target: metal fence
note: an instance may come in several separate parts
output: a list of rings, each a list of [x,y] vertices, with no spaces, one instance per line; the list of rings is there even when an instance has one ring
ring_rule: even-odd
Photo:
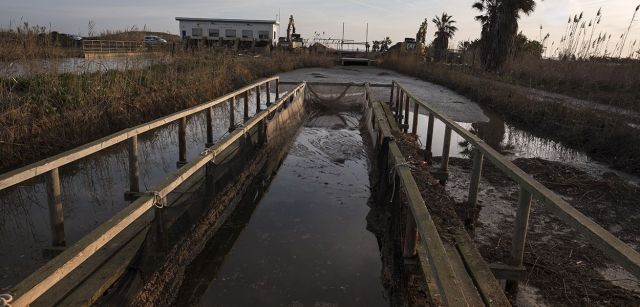
[[[133,41],[122,41],[100,40],[83,40],[82,47],[84,52],[97,53],[119,53],[136,52],[140,52],[145,50],[145,46],[143,42]]]

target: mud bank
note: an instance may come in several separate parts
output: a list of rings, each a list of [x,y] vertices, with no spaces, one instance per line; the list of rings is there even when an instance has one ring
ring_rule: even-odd
[[[560,221],[538,201],[533,201],[532,210],[524,261],[527,271],[527,280],[521,284],[516,303],[521,306],[601,305],[632,306],[640,304],[640,288],[635,277],[611,261],[588,243],[585,238]],[[539,181],[570,202],[573,206],[637,250],[640,245],[640,209],[637,205],[640,194],[640,189],[612,173],[607,173],[602,176],[593,176],[573,167],[561,163],[535,159],[520,158],[513,161],[516,165],[533,175]],[[518,186],[490,164],[485,163],[478,199],[479,211],[474,230],[476,243],[487,262],[505,262],[510,258],[511,238],[519,191]],[[450,178],[446,190],[456,201],[458,208],[465,209],[472,163],[468,160],[453,158],[450,163]]]

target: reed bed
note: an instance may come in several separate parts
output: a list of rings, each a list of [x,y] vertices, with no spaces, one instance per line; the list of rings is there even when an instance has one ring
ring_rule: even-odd
[[[91,141],[122,129],[136,125],[215,98],[256,79],[299,68],[334,65],[333,58],[281,52],[276,52],[267,57],[238,56],[203,52],[191,52],[177,55],[168,63],[157,64],[141,69],[121,71],[112,70],[104,72],[59,74],[55,73],[0,79],[0,157],[0,172],[25,165]]]

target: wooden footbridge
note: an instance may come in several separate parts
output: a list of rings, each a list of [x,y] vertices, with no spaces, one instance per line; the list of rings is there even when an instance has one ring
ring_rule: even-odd
[[[640,277],[640,254],[578,211],[475,136],[424,101],[414,96],[398,82],[387,84],[354,84],[365,88],[364,124],[369,132],[375,151],[380,193],[394,205],[408,208],[403,254],[408,259],[416,257],[427,282],[430,295],[436,305],[449,306],[510,306],[499,280],[507,280],[507,288],[514,288],[525,272],[522,262],[532,199],[538,199],[558,217],[587,238],[591,244],[635,276]],[[92,305],[121,276],[145,238],[152,215],[180,200],[170,195],[174,190],[183,189],[209,165],[214,163],[232,147],[248,139],[265,124],[276,119],[278,115],[304,103],[304,94],[308,83],[297,81],[287,93],[280,95],[280,81],[278,76],[261,80],[217,99],[111,135],[82,146],[0,176],[0,191],[40,176],[46,177],[53,245],[62,248],[61,253],[0,297],[3,306],[52,305]],[[446,125],[441,163],[433,172],[446,180],[451,135],[453,130],[473,146],[473,169],[468,198],[468,206],[475,206],[483,162],[485,158],[520,185],[519,203],[513,236],[510,263],[490,265],[485,262],[464,229],[458,229],[453,238],[443,239],[421,194],[411,170],[395,140],[397,133],[417,134],[420,111],[428,113],[426,152],[430,153],[436,119]],[[65,246],[64,213],[58,168],[101,151],[121,142],[129,142],[129,190],[125,193],[133,200],[131,204],[73,244]],[[175,122],[179,122],[178,139],[178,170],[156,186],[144,192],[140,191],[138,145],[138,135]],[[202,113],[206,114],[206,140],[202,140],[203,153],[189,162],[186,153],[186,118]],[[224,104],[229,108],[230,133],[214,143],[212,121],[212,108]],[[272,102],[268,94],[266,108],[262,109],[259,94],[253,116],[249,116],[249,94],[264,90],[269,93],[274,89],[276,99]],[[389,89],[389,102],[373,101],[373,87]],[[239,120],[235,118],[239,100],[243,102],[244,118]]]

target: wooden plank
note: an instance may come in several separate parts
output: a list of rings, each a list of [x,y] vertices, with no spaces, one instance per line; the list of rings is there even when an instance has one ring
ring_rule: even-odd
[[[0,190],[2,190],[19,183],[37,176],[44,174],[49,171],[80,159],[126,140],[133,136],[149,131],[173,122],[179,119],[199,112],[225,102],[232,97],[257,86],[273,80],[279,80],[279,77],[270,77],[272,78],[262,79],[240,89],[209,102],[198,105],[157,119],[134,127],[123,130],[102,138],[51,157],[23,167],[0,175]]]
[[[418,103],[447,125],[471,144],[475,148],[481,151],[488,160],[509,177],[531,193],[534,197],[541,200],[546,207],[559,218],[587,238],[587,240],[611,259],[635,276],[640,278],[640,254],[573,207],[559,196],[547,188],[488,145],[482,140],[465,129],[461,126],[410,93],[406,93]],[[401,84],[395,83],[398,88],[402,88]]]
[[[46,306],[57,305],[66,296],[111,258],[120,250],[130,242],[134,237],[142,232],[147,226],[152,218],[151,214],[146,214],[143,218],[139,219],[127,228],[119,235],[106,245],[100,249],[79,268],[75,270],[36,300],[31,306]]]
[[[457,277],[460,282],[463,295],[465,300],[466,306],[486,306],[482,299],[472,279],[466,270],[466,267],[458,253],[457,249],[453,246],[449,244],[445,244],[445,248],[448,255],[454,271]]]
[[[418,257],[420,264],[420,268],[423,273],[431,299],[435,306],[443,306],[442,299],[442,295],[438,287],[434,278],[435,274],[432,269],[432,265],[430,264],[429,259],[424,244],[417,244],[416,248],[418,253]]]
[[[144,241],[149,228],[146,228],[140,232],[119,251],[115,254],[88,279],[83,281],[81,285],[56,305],[61,307],[66,306],[72,307],[79,306],[91,306],[121,277],[136,255]]]
[[[521,281],[526,279],[527,273],[525,266],[516,266],[508,265],[500,263],[493,263],[488,265],[496,279],[501,280],[506,280]]]
[[[395,141],[391,140],[389,143],[389,154],[392,165],[395,165],[394,169],[401,181],[402,189],[406,196],[408,205],[415,220],[420,237],[419,244],[424,245],[423,249],[428,257],[435,282],[438,286],[443,303],[448,306],[459,306],[464,304],[463,296],[454,272],[448,261],[448,257],[443,244],[439,236],[435,225],[427,209],[423,199],[415,181]],[[385,114],[380,107],[375,107],[373,111],[377,118],[384,118]],[[387,121],[379,121],[379,127],[388,126]],[[390,131],[383,137],[392,137]],[[376,103],[376,105],[385,107],[383,104]],[[391,129],[386,127],[385,131]]]
[[[242,137],[246,131],[277,110],[294,92],[293,91],[282,97],[279,101],[250,119],[242,129],[237,129],[197,159],[188,163],[177,172],[164,180],[153,188],[154,194],[145,194],[92,231],[28,277],[11,289],[10,293],[15,297],[14,306],[20,306],[28,305],[79,266],[92,255],[154,206],[156,198],[164,199],[171,192],[197,172],[210,161],[215,160],[216,155]],[[305,84],[301,84],[296,89],[304,89]]]
[[[482,257],[469,237],[464,230],[460,230],[456,238],[456,247],[458,250],[459,254],[467,269],[467,271],[472,278],[484,302],[488,306],[511,306],[507,298],[499,284],[493,275],[489,267]]]

